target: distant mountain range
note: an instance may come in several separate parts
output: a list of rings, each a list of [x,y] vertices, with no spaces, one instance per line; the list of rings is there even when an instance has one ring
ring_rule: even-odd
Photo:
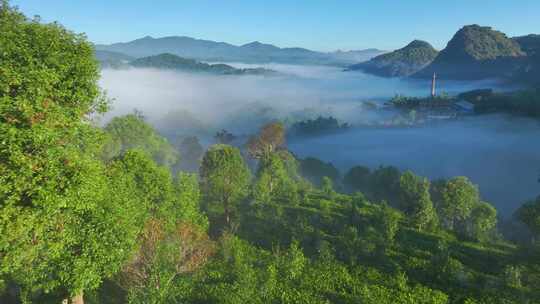
[[[421,70],[431,63],[438,56],[438,51],[425,41],[415,40],[403,48],[395,51],[378,56],[368,61],[356,64],[349,67],[349,70],[359,70],[376,75],[386,77],[401,77],[411,75]]]
[[[258,41],[239,46],[227,43],[176,36],[160,38],[146,37],[129,42],[106,45],[96,45],[96,56],[104,67],[116,67],[126,65],[141,58],[167,54],[181,57],[180,65],[191,65],[186,60],[213,62],[272,63],[312,65],[329,65],[345,67],[349,70],[358,70],[385,77],[402,77],[429,78],[436,72],[440,78],[446,79],[467,80],[493,78],[522,82],[540,82],[540,35],[531,35],[509,38],[503,33],[488,27],[476,25],[469,25],[459,29],[443,51],[437,52],[428,42],[417,40],[413,41],[403,48],[389,53],[375,49],[353,51],[319,52],[301,48],[282,48],[269,44],[262,43]],[[206,67],[195,65],[203,70],[226,73],[229,68],[224,66]],[[165,56],[146,60],[149,63],[156,65],[155,59],[164,60]],[[241,74],[245,72],[228,70]]]
[[[330,54],[333,57],[338,61],[355,63],[359,63],[367,61],[379,55],[387,53],[387,51],[383,51],[375,48],[371,48],[369,49],[360,50],[344,51],[339,50],[328,54]]]
[[[221,75],[270,75],[277,74],[277,72],[272,70],[261,68],[256,68],[238,69],[226,64],[210,64],[197,61],[196,60],[183,58],[175,55],[166,53],[158,55],[145,57],[136,59],[128,63],[131,66],[141,68],[148,68],[167,69],[186,72],[197,72]]]
[[[257,41],[240,46],[236,46],[228,43],[197,39],[181,36],[176,36],[157,38],[149,36],[129,42],[106,45],[95,45],[96,52],[112,52],[135,58],[153,56],[166,53],[200,61],[228,62],[261,63],[307,64],[328,65],[345,66],[367,60],[386,51],[372,49],[344,52],[340,51],[327,53],[314,51],[302,48],[282,48],[269,44],[262,43]]]
[[[540,82],[540,35],[532,35],[510,38],[503,33],[490,28],[477,25],[469,25],[460,29],[449,42],[445,49],[439,52],[426,42],[420,41],[414,41],[405,47],[396,51],[378,56],[366,62],[350,66],[347,70],[359,70],[376,75],[390,77],[400,77],[429,78],[435,73],[442,79],[467,80],[494,78],[505,80],[534,83]]]

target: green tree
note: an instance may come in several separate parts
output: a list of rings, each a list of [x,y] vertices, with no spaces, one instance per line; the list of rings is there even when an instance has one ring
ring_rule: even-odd
[[[176,220],[180,215],[177,203],[177,194],[175,191],[172,177],[170,171],[165,167],[157,165],[147,153],[141,150],[129,150],[115,161],[131,179],[132,185],[131,191],[137,196],[139,203],[142,207],[148,208],[150,215],[156,217],[163,219],[168,219],[168,223],[174,224]]]
[[[415,175],[411,171],[407,171],[400,177],[400,208],[411,220],[415,227],[421,230],[435,228],[438,223],[438,218],[431,199],[429,190],[430,188],[430,184],[428,180]]]
[[[177,221],[194,224],[206,231],[209,225],[207,217],[201,213],[200,202],[201,204],[201,195],[197,175],[181,172],[177,175],[176,186],[177,207],[179,210],[179,216],[177,217]]]
[[[335,192],[334,189],[334,185],[332,181],[329,177],[325,176],[322,179],[321,191],[325,194],[329,196],[331,196],[336,193]]]
[[[218,144],[213,146],[205,153],[200,170],[200,184],[204,200],[208,203],[220,204],[223,208],[226,224],[231,228],[231,213],[235,207],[241,200],[247,196],[250,179],[250,173],[238,149],[227,145]]]
[[[260,161],[256,179],[253,185],[253,196],[256,201],[266,203],[280,201],[291,204],[294,204],[297,199],[297,188],[294,179],[289,174],[284,161],[279,153],[271,153],[270,155]]]
[[[144,151],[150,155],[158,164],[171,167],[177,163],[179,159],[179,153],[169,143],[165,138],[160,135],[154,128],[144,121],[144,117],[139,113],[136,113],[114,118],[105,126],[105,130],[109,135],[109,140],[105,147],[106,157],[113,157],[121,154],[130,149],[139,149]]]
[[[470,182],[468,178],[464,177],[455,177],[446,182],[444,186],[441,188],[440,199],[438,203],[439,212],[445,226],[450,229],[454,229],[456,223],[464,221],[470,216],[473,209],[477,204],[480,201],[479,194],[477,187]]]
[[[497,211],[493,206],[486,202],[480,202],[475,205],[467,222],[467,230],[469,237],[481,241],[488,239],[490,235],[489,234],[495,229],[497,222]]]
[[[183,138],[178,147],[178,149],[182,155],[182,159],[180,162],[180,169],[192,172],[197,172],[204,152],[204,147],[200,144],[199,139],[195,136],[189,136],[184,138]]]
[[[43,24],[36,20],[30,20],[2,0],[0,4],[0,60],[1,64],[0,89],[0,183],[0,270],[22,288],[24,300],[30,300],[34,295],[44,292],[64,297],[74,296],[74,301],[82,302],[84,291],[96,288],[104,278],[115,273],[131,252],[140,225],[131,199],[114,194],[124,190],[108,177],[108,171],[95,156],[100,152],[101,132],[90,123],[90,115],[106,111],[107,104],[98,86],[99,72],[92,46],[82,35],[77,35],[56,24]]]
[[[338,170],[334,165],[330,163],[326,163],[316,158],[308,157],[300,161],[300,171],[301,175],[318,187],[322,186],[324,176],[330,178],[334,183],[338,182],[340,174]]]
[[[385,251],[394,244],[395,238],[397,233],[399,229],[399,222],[402,216],[400,212],[389,206],[385,202],[376,209],[375,218],[376,228],[382,236],[382,240],[381,245]]]
[[[536,200],[528,202],[524,204],[517,210],[515,215],[517,219],[526,225],[529,229],[533,235],[533,243],[535,242],[537,237],[540,236],[540,196]]]
[[[396,206],[398,201],[400,198],[400,179],[401,175],[400,171],[396,167],[388,166],[381,166],[372,172],[369,185],[369,193],[365,193],[371,200],[376,201],[380,201],[384,200],[388,202],[391,206]]]
[[[369,183],[371,175],[371,172],[369,168],[362,166],[355,166],[348,171],[345,175],[343,179],[344,186],[350,191],[359,191],[365,193],[369,190]]]

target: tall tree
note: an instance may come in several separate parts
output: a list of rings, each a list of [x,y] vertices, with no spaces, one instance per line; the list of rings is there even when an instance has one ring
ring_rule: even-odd
[[[411,171],[407,171],[400,177],[400,208],[404,213],[410,217],[414,225],[419,229],[434,228],[438,223],[438,218],[432,203],[429,191],[430,187],[430,184],[428,180],[415,175]]]
[[[262,127],[258,135],[251,137],[248,141],[247,146],[250,156],[257,159],[261,159],[269,156],[273,152],[284,146],[285,142],[285,128],[283,124],[279,122],[274,122],[266,125]]]
[[[89,122],[90,114],[106,111],[107,104],[98,86],[99,72],[92,46],[82,35],[77,35],[56,24],[43,24],[36,20],[30,20],[2,0],[0,4],[0,133],[2,137],[0,147],[0,270],[20,286],[27,301],[34,293],[47,292],[57,294],[63,297],[73,296],[79,304],[82,300],[83,291],[96,288],[104,278],[116,272],[131,252],[138,231],[133,200],[115,195],[122,190],[112,185],[106,169],[97,157],[100,150],[101,132]]]
[[[180,172],[177,177],[176,183],[177,209],[179,209],[177,220],[187,223],[193,224],[205,230],[208,230],[208,219],[201,211],[200,205],[201,201],[201,194],[197,177],[197,175],[188,173]]]
[[[540,235],[540,196],[536,200],[528,202],[524,204],[517,210],[515,215],[520,222],[524,223],[528,227],[531,232],[533,236],[533,244]]]
[[[456,177],[449,180],[441,187],[440,200],[437,204],[439,208],[439,213],[445,226],[450,229],[454,229],[455,223],[466,220],[470,215],[474,207],[480,200],[479,193],[477,187],[470,182],[468,178],[464,177]]]
[[[497,212],[495,208],[491,205],[489,203],[480,201],[475,205],[467,222],[467,232],[468,236],[476,240],[481,241],[487,240],[490,236],[490,232],[493,232],[496,226],[497,222]]]
[[[311,157],[307,157],[307,158],[300,160],[300,171],[301,175],[318,187],[322,186],[324,177],[328,177],[333,183],[337,183],[339,180],[340,173],[338,169],[331,163],[326,163],[316,158]]]
[[[211,147],[204,155],[200,170],[200,181],[203,197],[207,203],[216,203],[222,205],[226,224],[231,228],[231,213],[237,203],[247,196],[250,179],[250,172],[245,163],[238,149],[227,145],[218,144]]]
[[[284,161],[279,153],[273,153],[266,158],[260,161],[256,180],[253,186],[253,196],[257,202],[274,202],[280,199],[288,203],[293,203],[295,199],[295,195],[297,191],[296,185],[294,181],[294,177],[291,177],[286,167],[286,162]]]
[[[182,159],[180,163],[180,169],[192,172],[197,172],[204,152],[204,147],[200,144],[199,139],[195,136],[189,136],[184,138],[183,138],[179,145],[178,144],[178,149],[182,155]]]
[[[369,188],[369,184],[371,172],[369,168],[361,166],[355,166],[348,171],[345,175],[343,179],[343,183],[346,188],[350,191],[358,191],[366,193]]]
[[[396,206],[399,199],[400,193],[400,179],[401,175],[400,170],[395,167],[389,166],[386,167],[382,166],[373,171],[370,178],[369,186],[369,190],[366,194],[370,199],[376,201],[380,201],[384,200],[388,202],[391,206]]]
[[[399,221],[401,220],[402,214],[397,210],[391,207],[385,202],[384,202],[375,209],[374,220],[375,218],[375,226],[378,232],[382,238],[380,243],[378,245],[386,252],[388,248],[394,244],[395,237],[399,229]]]

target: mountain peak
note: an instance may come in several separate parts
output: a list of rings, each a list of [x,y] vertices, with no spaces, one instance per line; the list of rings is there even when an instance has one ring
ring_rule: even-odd
[[[430,77],[435,71],[440,78],[455,79],[471,79],[504,78],[508,77],[519,64],[526,55],[517,41],[509,38],[505,34],[490,27],[475,24],[471,25],[467,25],[458,30],[450,41],[445,49],[441,51],[438,57],[433,61],[431,65],[418,73],[414,77]]]
[[[438,51],[436,50],[427,42],[419,40],[415,40],[402,48],[392,52],[380,55],[364,63],[357,64],[350,67],[351,70],[359,69],[369,73],[382,76],[399,77],[412,75],[428,65],[437,57]]]
[[[427,48],[434,49],[432,45],[429,43],[425,41],[421,40],[414,40],[408,44],[405,48]]]
[[[462,58],[467,58],[474,60],[491,60],[502,57],[519,57],[525,55],[517,42],[509,38],[503,33],[495,30],[490,27],[475,24],[462,27],[453,37],[446,48],[443,52],[444,55],[453,54]]]
[[[259,48],[257,49],[263,48],[280,49],[274,45],[262,43],[258,41],[253,41],[253,42],[245,44],[240,47],[245,48]]]

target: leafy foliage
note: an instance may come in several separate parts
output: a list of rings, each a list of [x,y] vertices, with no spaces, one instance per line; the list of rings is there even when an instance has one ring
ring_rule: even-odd
[[[348,130],[351,127],[346,123],[340,123],[336,118],[332,117],[324,117],[320,116],[315,119],[309,119],[304,121],[296,122],[290,127],[292,135],[301,137],[308,136],[315,136]]]
[[[540,197],[534,201],[526,202],[516,213],[516,217],[528,227],[535,237],[540,235]]]
[[[308,157],[300,161],[300,172],[302,176],[303,176],[313,183],[318,186],[322,185],[324,176],[335,182],[339,180],[340,172],[330,163],[326,163],[318,159],[312,157]]]
[[[120,155],[126,151],[132,149],[141,149],[150,155],[158,163],[167,167],[171,167],[177,163],[179,159],[179,154],[168,142],[165,138],[160,135],[154,128],[145,122],[142,114],[137,113],[127,115],[113,118],[105,127],[105,131],[109,134],[109,140],[106,145],[104,151],[105,158],[111,158]]]
[[[430,196],[430,184],[428,180],[416,176],[411,172],[407,170],[400,178],[400,209],[412,219],[413,225],[419,229],[433,229],[437,227],[438,223],[438,218],[432,203]]]
[[[117,176],[106,168],[97,157],[103,134],[89,122],[89,115],[106,110],[106,103],[97,85],[99,74],[92,47],[83,36],[74,34],[57,24],[42,24],[37,20],[29,20],[4,1],[0,5],[0,59],[2,63],[0,83],[0,131],[2,135],[0,151],[0,274],[8,277],[20,287],[21,295],[26,301],[42,293],[58,294],[67,297],[98,287],[104,278],[115,273],[126,259],[135,241],[139,224],[133,196],[123,197],[115,194],[125,192],[124,184],[116,181]]]
[[[223,209],[226,224],[230,227],[231,223],[231,214],[234,210],[236,205],[247,196],[250,178],[250,173],[238,149],[227,145],[218,144],[210,148],[204,155],[200,171],[200,178],[201,188],[205,196],[204,198],[207,203],[214,204],[220,204]]]
[[[536,118],[540,116],[540,89],[536,88],[531,88],[529,89],[519,90],[512,92],[507,92],[501,93],[490,90],[483,90],[466,92],[458,96],[476,105],[475,106],[475,112],[479,114],[501,113],[505,113],[522,116],[527,116]]]

